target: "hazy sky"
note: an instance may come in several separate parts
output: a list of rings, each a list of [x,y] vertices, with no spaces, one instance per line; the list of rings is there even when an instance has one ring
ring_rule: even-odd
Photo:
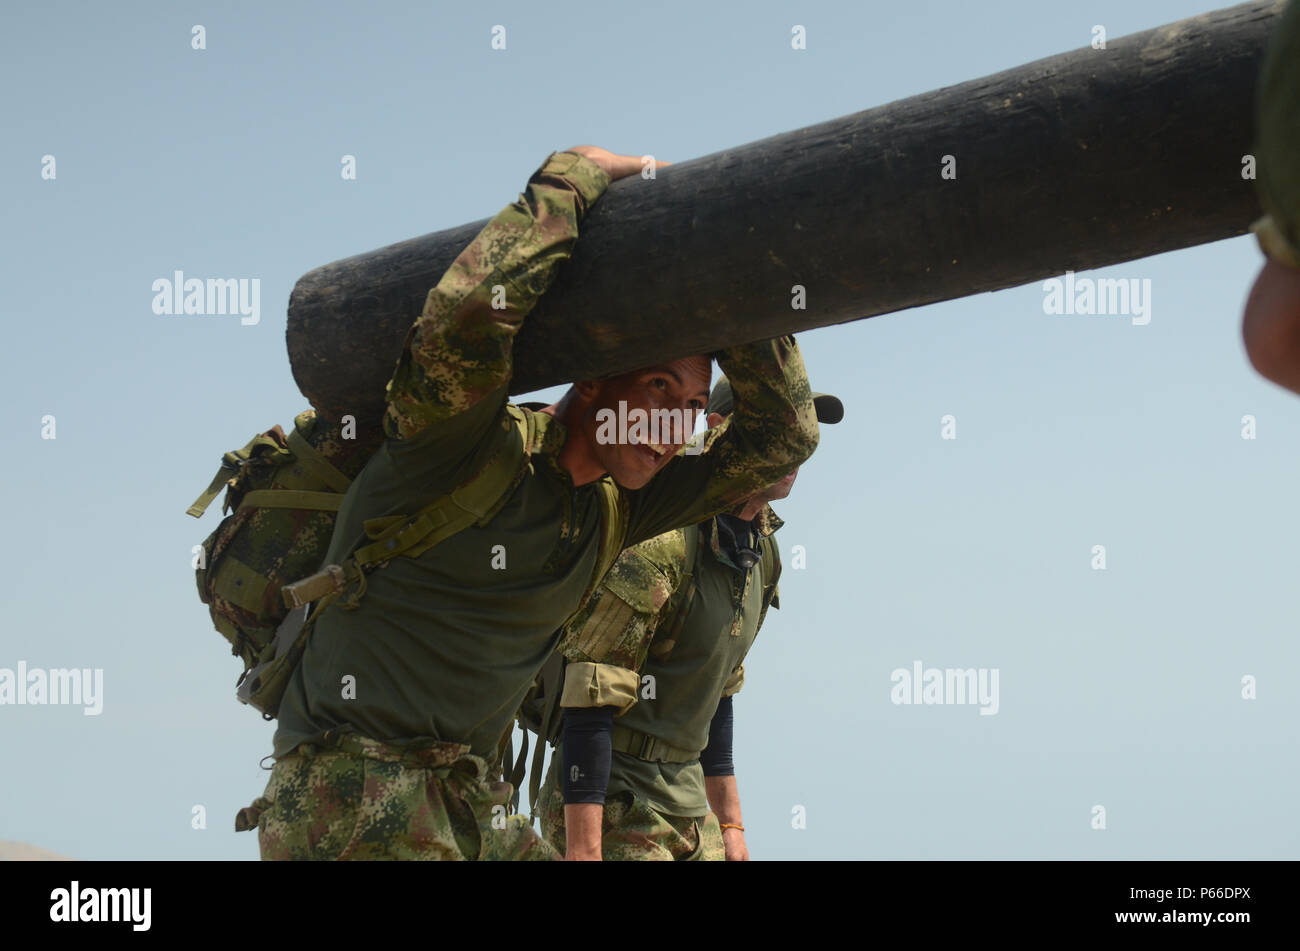
[[[1112,38],[1217,8],[1214,0],[750,3],[660,2],[555,8],[538,3],[21,4],[6,9],[0,40],[4,138],[0,152],[0,265],[7,314],[0,352],[8,542],[0,555],[0,668],[102,668],[102,713],[65,706],[0,706],[0,835],[80,858],[256,859],[256,834],[233,832],[233,814],[263,792],[273,727],[233,699],[239,668],[196,597],[190,552],[219,522],[216,505],[200,523],[183,514],[228,450],[307,407],[289,375],[283,316],[293,282],[315,265],[492,214],[514,199],[549,151],[584,143],[678,162],[1087,45],[1096,23]],[[1255,376],[1240,345],[1240,307],[1261,257],[1249,237],[1082,274],[1150,281],[1150,319],[1045,315],[1041,283],[799,335],[815,388],[837,393],[847,406],[784,504],[782,604],[758,637],[736,705],[736,763],[750,850],[755,858],[1297,858],[1296,598],[1300,401]],[[152,283],[174,273],[261,280],[261,319],[156,316]],[[998,708],[891,703],[892,671],[922,666],[998,670]],[[807,50],[791,50],[791,25],[807,27]],[[340,158],[356,155],[358,180],[341,179]],[[492,25],[507,27],[507,50],[490,49]],[[193,25],[206,27],[206,50],[191,49]],[[1257,700],[1242,699],[1244,676],[1257,677]],[[940,438],[943,416],[955,416],[956,439]],[[805,546],[806,568],[791,568],[792,546]],[[57,178],[41,178],[44,155],[55,156]],[[1244,415],[1255,417],[1256,439],[1241,438]],[[56,439],[42,439],[44,416],[55,416]]]

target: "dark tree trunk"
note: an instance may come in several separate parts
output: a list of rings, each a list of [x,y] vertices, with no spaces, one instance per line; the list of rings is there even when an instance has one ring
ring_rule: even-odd
[[[629,370],[653,362],[1026,283],[1239,235],[1259,212],[1251,181],[1243,178],[1243,156],[1251,152],[1254,85],[1266,40],[1283,4],[1256,1],[1110,41],[1104,51],[1087,47],[993,75],[660,169],[656,181],[630,179],[613,184],[585,220],[575,252],[516,340],[513,392]],[[295,379],[307,398],[328,418],[353,412],[360,422],[375,419],[405,334],[432,286],[485,220],[402,242],[315,269],[299,280],[290,298],[287,340]],[[806,309],[792,308],[794,284],[806,288]],[[944,155],[955,158],[956,180],[942,178]]]

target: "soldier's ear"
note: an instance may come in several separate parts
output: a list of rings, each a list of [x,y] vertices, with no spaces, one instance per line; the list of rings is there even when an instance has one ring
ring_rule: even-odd
[[[711,429],[717,427],[722,422],[725,417],[721,413],[713,412],[707,415],[706,420],[707,426]]]
[[[597,380],[581,380],[573,383],[571,388],[578,400],[584,404],[589,404],[596,399],[599,394],[601,387],[601,381]]]

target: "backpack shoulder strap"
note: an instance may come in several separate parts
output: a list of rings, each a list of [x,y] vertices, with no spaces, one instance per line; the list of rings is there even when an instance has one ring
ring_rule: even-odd
[[[364,581],[365,570],[400,556],[416,557],[473,524],[486,525],[505,504],[528,469],[531,451],[536,448],[538,429],[531,415],[507,403],[514,436],[471,478],[410,516],[402,515],[369,519],[363,524],[370,543],[357,548],[343,565],[326,566],[313,575],[282,587],[282,594],[286,607],[294,608],[328,596],[355,580]]]
[[[502,449],[468,480],[410,516],[391,516],[365,521],[366,534],[373,542],[357,549],[351,557],[362,568],[388,561],[399,556],[416,557],[473,524],[486,525],[497,514],[526,472],[537,438],[537,429],[531,415],[507,403],[507,409],[514,424],[516,438],[508,439]]]
[[[771,602],[782,572],[782,563],[779,551],[779,547],[773,536],[768,536],[762,554],[763,575],[765,584],[764,603]]]
[[[286,440],[288,448],[294,455],[296,460],[311,476],[338,494],[346,492],[351,483],[350,479],[336,468],[305,439],[296,426],[291,428]]]

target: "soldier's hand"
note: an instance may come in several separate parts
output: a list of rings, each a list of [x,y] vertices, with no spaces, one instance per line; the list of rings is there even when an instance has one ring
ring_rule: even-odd
[[[614,180],[640,173],[643,167],[648,167],[651,162],[643,162],[642,156],[618,155],[602,148],[585,146],[576,146],[566,150],[586,157],[598,165]],[[671,163],[653,159],[654,168],[667,167]]]
[[[749,861],[750,857],[745,843],[743,830],[735,828],[722,829],[725,855],[725,861]]]

